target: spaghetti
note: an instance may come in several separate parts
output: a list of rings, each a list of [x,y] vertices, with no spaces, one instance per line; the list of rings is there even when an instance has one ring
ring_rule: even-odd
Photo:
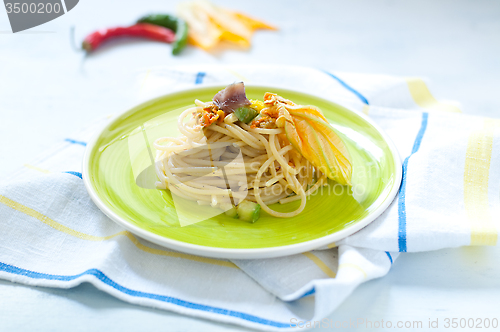
[[[304,210],[307,198],[322,186],[327,184],[327,175],[321,166],[305,158],[291,143],[283,126],[279,127],[281,119],[276,114],[276,100],[269,102],[252,101],[248,107],[259,110],[253,121],[246,123],[240,120],[239,112],[221,112],[222,107],[215,102],[206,103],[196,100],[196,106],[186,110],[179,116],[177,126],[181,135],[177,137],[163,137],[156,140],[153,144],[157,151],[156,159],[157,187],[161,189],[169,189],[173,193],[183,198],[196,201],[201,205],[209,205],[226,210],[232,206],[236,206],[245,200],[257,203],[270,216],[286,218],[296,216]],[[275,203],[285,204],[296,200],[300,201],[299,207],[289,212],[279,212],[268,207]]]

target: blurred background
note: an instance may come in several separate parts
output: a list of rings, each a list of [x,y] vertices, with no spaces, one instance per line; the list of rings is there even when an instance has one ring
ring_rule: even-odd
[[[189,65],[193,63],[218,64],[289,64],[337,71],[423,77],[428,80],[431,91],[438,98],[460,101],[464,113],[500,118],[500,102],[497,97],[500,86],[500,2],[493,0],[406,0],[301,1],[295,0],[260,0],[244,1],[212,0],[215,4],[242,12],[278,27],[278,31],[259,30],[253,35],[251,48],[246,51],[227,49],[208,53],[199,48],[189,47],[180,55],[172,56],[170,45],[145,40],[129,39],[110,42],[87,57],[74,49],[73,44],[80,45],[85,36],[97,29],[132,24],[142,15],[159,12],[175,14],[179,1],[157,0],[126,1],[122,0],[81,0],[75,8],[58,19],[13,35],[5,9],[0,9],[0,171],[0,181],[42,151],[104,116],[122,111],[134,101],[128,94],[126,80],[139,70],[161,66]],[[498,294],[490,290],[500,288],[497,281],[491,280],[469,266],[484,266],[500,251],[495,248],[468,248],[455,250],[442,250],[437,253],[410,254],[402,258],[387,277],[361,286],[336,314],[346,318],[364,315],[378,319],[389,313],[396,318],[428,320],[431,310],[477,317]],[[157,322],[182,321],[202,329],[222,329],[222,325],[189,318],[128,305],[101,293],[89,286],[81,286],[71,291],[53,290],[34,291],[29,288],[0,281],[0,292],[13,297],[24,297],[27,301],[12,300],[9,305],[14,309],[44,312],[40,305],[24,307],[31,299],[49,298],[63,305],[72,306],[56,296],[64,296],[83,308],[84,316],[104,319],[96,312],[104,308],[113,319],[137,317]],[[419,307],[413,307],[413,317],[405,316],[406,295],[415,296],[415,288],[426,301]],[[465,306],[462,298],[471,295],[483,299],[474,308]],[[411,271],[428,269],[434,267],[423,282]],[[481,288],[467,288],[472,279]],[[109,322],[102,320],[100,327],[106,327]],[[66,316],[69,323],[78,318]],[[458,288],[462,293],[453,296]]]
[[[34,154],[101,116],[123,110],[128,104],[123,105],[116,101],[124,98],[108,83],[109,91],[97,90],[98,83],[141,68],[196,63],[276,63],[309,66],[328,70],[423,77],[429,79],[431,92],[437,97],[461,101],[464,112],[495,117],[500,105],[496,97],[500,82],[500,67],[498,57],[500,53],[500,2],[493,0],[469,1],[437,0],[403,1],[390,0],[320,1],[261,0],[243,1],[214,0],[215,4],[242,12],[278,27],[278,31],[260,30],[253,35],[251,48],[247,51],[227,50],[210,54],[198,48],[189,47],[180,56],[172,56],[170,45],[144,40],[119,40],[104,45],[83,62],[83,55],[72,48],[70,28],[75,27],[74,41],[79,45],[85,36],[97,29],[132,24],[144,14],[159,12],[175,13],[179,1],[113,1],[81,0],[74,9],[61,17],[42,25],[12,35],[6,11],[0,9],[0,132],[4,140],[8,138],[11,144],[3,144],[0,153],[0,179],[26,161],[26,155]],[[28,140],[24,132],[38,132],[40,139],[36,141]],[[114,103],[105,103],[112,98],[116,98]]]

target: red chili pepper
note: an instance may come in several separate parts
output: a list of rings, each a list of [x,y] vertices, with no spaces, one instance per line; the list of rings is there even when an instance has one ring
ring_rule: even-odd
[[[175,39],[175,33],[171,30],[167,28],[151,24],[144,23],[140,23],[127,27],[116,27],[97,31],[87,36],[82,43],[82,48],[89,52],[93,51],[100,46],[103,42],[116,37],[138,37],[145,38],[167,43],[172,43]]]

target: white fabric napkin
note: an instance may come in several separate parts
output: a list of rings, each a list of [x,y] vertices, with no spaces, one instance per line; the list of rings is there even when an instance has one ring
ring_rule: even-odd
[[[362,282],[386,275],[399,252],[431,250],[468,245],[496,245],[500,220],[500,120],[462,115],[457,104],[435,100],[422,80],[376,75],[332,73],[310,68],[274,66],[199,66],[169,68],[147,68],[134,73],[135,79],[124,80],[123,84],[129,86],[126,93],[139,101],[197,84],[218,83],[225,84],[240,80],[250,83],[282,86],[318,95],[369,115],[383,128],[396,144],[403,161],[404,177],[399,194],[384,214],[359,232],[323,250],[274,259],[228,261],[199,257],[168,250],[136,237],[110,220],[97,209],[88,196],[81,178],[81,162],[87,140],[97,127],[93,127],[71,137],[61,139],[61,144],[16,172],[7,183],[0,185],[0,278],[29,285],[69,288],[86,281],[124,301],[263,330],[284,330],[299,326],[312,326],[330,313]]]

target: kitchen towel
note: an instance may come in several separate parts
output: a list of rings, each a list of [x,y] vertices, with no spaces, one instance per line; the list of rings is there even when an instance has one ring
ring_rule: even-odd
[[[280,258],[257,260],[221,260],[194,256],[166,249],[139,238],[112,222],[91,202],[82,182],[81,165],[86,143],[94,132],[110,119],[103,119],[94,126],[70,137],[61,138],[60,144],[19,170],[0,186],[0,278],[30,285],[65,288],[88,282],[116,297],[128,302],[263,330],[284,330],[315,325],[334,310],[361,283],[387,274],[400,252],[412,252],[470,245],[496,245],[500,213],[500,120],[463,115],[457,103],[435,100],[422,79],[375,75],[339,73],[310,68],[283,66],[220,66],[192,65],[172,68],[145,68],[120,79],[124,98],[139,102],[169,92],[202,84],[227,84],[237,81],[290,88],[326,98],[371,117],[392,139],[398,148],[403,164],[403,178],[399,193],[387,211],[365,228],[349,237],[320,250]]]

